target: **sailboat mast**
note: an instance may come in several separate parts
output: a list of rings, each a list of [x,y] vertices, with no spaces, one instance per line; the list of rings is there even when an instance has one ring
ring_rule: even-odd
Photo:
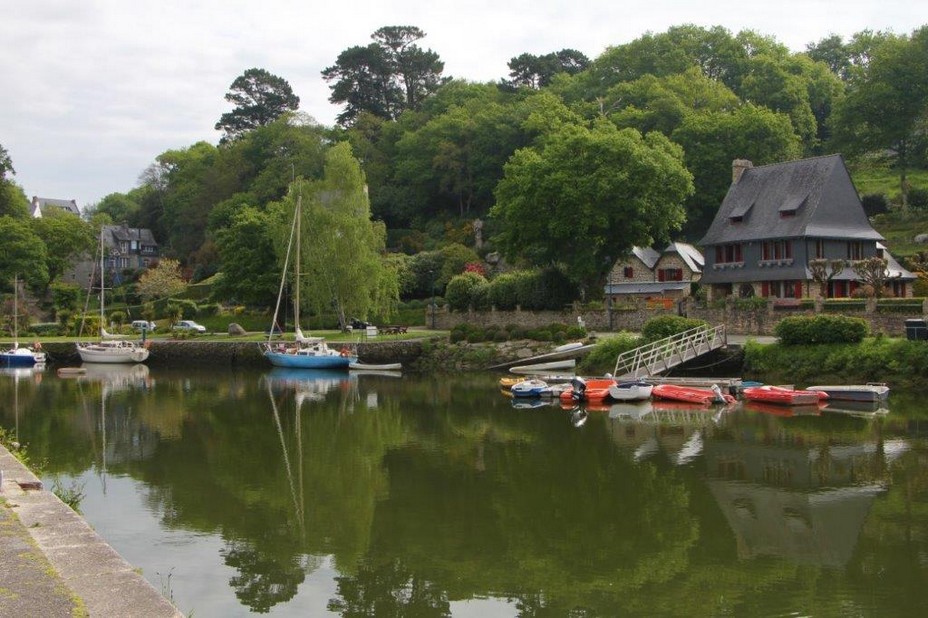
[[[14,322],[13,327],[14,343],[13,348],[14,350],[18,348],[18,305],[17,301],[18,293],[18,273],[14,277],[13,313],[13,320]]]
[[[294,284],[294,320],[295,332],[300,333],[300,297],[299,295],[300,287],[301,235],[300,229],[301,223],[301,202],[302,196],[300,191],[297,202],[296,209],[296,247],[295,254],[294,275],[295,279]]]
[[[102,337],[102,330],[104,326],[104,257],[104,244],[103,240],[104,236],[104,228],[101,226],[100,239],[100,295],[99,299],[100,305],[100,331]]]

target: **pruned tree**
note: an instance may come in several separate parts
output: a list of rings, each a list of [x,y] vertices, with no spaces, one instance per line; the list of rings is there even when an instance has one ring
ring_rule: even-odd
[[[875,256],[867,259],[852,262],[852,267],[861,282],[872,289],[872,293],[875,298],[881,298],[884,296],[887,284],[894,278],[901,276],[901,273],[895,277],[890,274],[887,267],[888,265],[887,259]]]
[[[813,282],[819,284],[820,296],[824,298],[828,296],[828,283],[845,270],[847,266],[847,261],[842,259],[836,259],[830,260],[821,258],[809,260],[808,265]]]
[[[225,131],[222,141],[233,140],[258,127],[268,125],[286,112],[298,109],[300,100],[293,92],[291,87],[286,80],[263,69],[253,68],[247,70],[232,83],[229,91],[225,96],[225,100],[236,105],[232,111],[223,114],[215,126],[216,130]]]

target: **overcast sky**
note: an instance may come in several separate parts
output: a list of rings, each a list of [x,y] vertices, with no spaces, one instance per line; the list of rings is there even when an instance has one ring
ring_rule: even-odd
[[[319,75],[346,47],[369,44],[372,31],[387,25],[414,25],[428,34],[419,44],[438,53],[445,64],[445,75],[475,81],[492,81],[508,76],[507,60],[524,52],[541,54],[573,47],[593,59],[607,48],[677,24],[720,25],[734,32],[749,28],[773,36],[796,52],[833,32],[847,37],[865,28],[907,33],[928,22],[928,4],[915,0],[780,0],[775,2],[658,0],[348,0],[337,2],[278,0],[0,0],[0,143],[7,149],[26,195],[76,200],[82,208],[113,192],[127,192],[136,186],[138,175],[164,150],[187,147],[202,139],[216,144],[221,134],[213,128],[221,114],[232,108],[223,98],[233,80],[249,68],[260,67],[287,80],[301,100],[301,110],[329,126],[340,109],[328,102],[329,88]]]

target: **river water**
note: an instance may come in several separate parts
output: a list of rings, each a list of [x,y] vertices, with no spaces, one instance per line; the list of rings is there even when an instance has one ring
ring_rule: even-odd
[[[650,404],[574,412],[557,406],[517,407],[500,393],[492,375],[404,376],[309,372],[166,370],[135,367],[96,368],[80,379],[59,379],[53,372],[0,374],[0,423],[18,435],[46,483],[84,494],[80,507],[87,521],[181,611],[200,617],[266,613],[276,616],[615,616],[619,615],[750,616],[918,616],[928,605],[928,408],[914,393],[892,393],[886,416],[737,405],[723,411]]]

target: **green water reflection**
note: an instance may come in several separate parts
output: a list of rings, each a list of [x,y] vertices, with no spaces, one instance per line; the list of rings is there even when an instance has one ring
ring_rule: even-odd
[[[928,416],[916,397],[894,392],[889,415],[876,418],[838,414],[782,415],[782,411],[738,407],[717,413],[672,406],[617,406],[580,415],[556,406],[517,409],[495,389],[493,376],[349,376],[345,373],[161,371],[140,367],[97,370],[80,379],[60,379],[51,373],[0,375],[0,423],[18,433],[34,461],[46,461],[46,476],[90,482],[86,517],[158,587],[146,556],[170,553],[169,535],[183,532],[198,540],[174,573],[169,592],[179,607],[201,616],[271,612],[276,615],[443,616],[468,613],[469,603],[494,601],[482,614],[532,616],[862,614],[913,615],[928,602]],[[127,538],[151,552],[134,550]]]

